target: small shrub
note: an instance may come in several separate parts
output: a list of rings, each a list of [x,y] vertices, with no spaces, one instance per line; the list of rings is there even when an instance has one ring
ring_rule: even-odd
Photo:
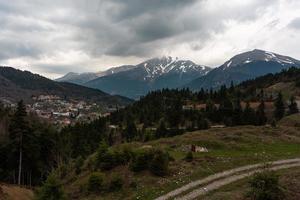
[[[152,150],[139,150],[141,151],[136,151],[134,154],[130,164],[130,169],[135,172],[143,171],[144,170],[148,169],[149,163],[151,159],[152,161],[153,155],[153,154]]]
[[[39,200],[65,200],[66,198],[62,185],[58,179],[54,174],[50,174],[45,182],[42,186],[37,192],[36,199]]]
[[[156,151],[152,160],[151,160],[149,168],[151,172],[155,175],[159,176],[163,176],[167,174],[168,172],[169,161],[169,157],[168,154],[162,151],[158,150],[159,151]]]
[[[63,164],[59,166],[57,170],[57,174],[58,173],[60,178],[65,178],[68,172],[68,166],[65,164]]]
[[[124,184],[123,180],[119,175],[115,174],[114,176],[113,174],[110,184],[109,189],[112,191],[117,191],[121,189],[122,189],[123,184]]]
[[[192,162],[193,160],[193,153],[190,151],[186,154],[185,159],[187,162]]]
[[[100,169],[105,170],[109,170],[115,167],[116,166],[115,161],[115,155],[113,151],[111,150],[110,150],[106,151],[106,152],[102,154],[101,159],[102,160],[98,161]]]
[[[278,127],[277,126],[277,122],[274,118],[271,123],[271,126],[274,128]]]
[[[137,183],[134,181],[132,181],[129,185],[131,188],[136,189],[137,187]]]
[[[99,192],[103,189],[103,185],[104,177],[102,173],[98,172],[95,172],[91,174],[88,181],[88,191],[91,192]]]
[[[125,147],[121,149],[114,150],[114,155],[115,165],[121,165],[125,164],[129,162],[132,156],[132,152],[129,148]]]
[[[279,177],[272,171],[263,171],[265,172],[258,173],[249,181],[251,189],[248,195],[254,200],[281,200],[284,198],[284,194],[282,189],[279,185]]]
[[[78,176],[79,173],[81,173],[81,168],[84,162],[83,158],[80,156],[76,159],[75,164],[75,172]]]

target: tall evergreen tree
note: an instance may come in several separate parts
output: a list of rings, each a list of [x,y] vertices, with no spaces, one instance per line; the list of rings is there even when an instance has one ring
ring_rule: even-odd
[[[155,133],[156,138],[166,137],[165,136],[167,135],[168,131],[165,124],[164,120],[163,119],[160,123],[160,124]]]
[[[289,106],[288,104],[289,110],[289,114],[294,114],[299,112],[298,106],[295,100],[295,97],[293,96],[291,96]]]
[[[245,108],[243,112],[243,123],[248,125],[252,124],[250,125],[254,125],[256,122],[256,114],[254,110],[250,107],[250,104],[248,100],[245,107]]]
[[[277,97],[274,103],[275,108],[274,115],[275,119],[278,120],[279,120],[284,117],[285,112],[285,108],[282,95],[281,92],[279,92]]]
[[[223,115],[223,121],[227,126],[231,126],[232,124],[233,109],[233,105],[229,97],[227,96],[229,95],[225,95],[222,101],[221,102],[219,109],[219,112],[222,117]]]
[[[243,113],[241,105],[241,101],[238,97],[234,102],[233,118],[233,125],[241,125],[243,121]]]
[[[132,139],[134,139],[137,135],[138,134],[136,126],[134,122],[135,121],[129,120],[127,120],[127,124],[125,130],[123,132],[123,137],[128,141],[132,141]]]
[[[256,112],[256,125],[262,125],[266,124],[267,119],[265,115],[265,104],[263,99],[262,99],[259,106],[258,107],[257,111]]]
[[[17,182],[20,186],[21,182],[22,169],[23,153],[24,139],[29,132],[29,126],[27,121],[26,120],[27,113],[26,112],[26,108],[22,100],[18,104],[17,109],[12,118],[11,125],[10,123],[9,130],[10,134],[9,136],[12,143],[11,145],[16,147],[19,154],[18,159],[18,180]]]

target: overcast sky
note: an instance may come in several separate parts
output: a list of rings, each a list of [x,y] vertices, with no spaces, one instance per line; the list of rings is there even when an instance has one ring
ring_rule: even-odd
[[[7,65],[41,74],[51,78],[57,77],[70,71],[76,72],[99,71],[114,66],[125,64],[135,64],[152,57],[168,55],[185,59],[190,59],[199,64],[215,67],[221,64],[234,55],[241,52],[257,48],[266,50],[300,59],[300,0],[184,0],[0,0],[0,65]]]

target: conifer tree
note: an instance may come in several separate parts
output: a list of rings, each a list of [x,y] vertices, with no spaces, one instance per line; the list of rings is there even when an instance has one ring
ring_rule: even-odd
[[[293,96],[291,96],[289,106],[288,105],[289,109],[289,114],[294,114],[299,112],[298,106],[295,100],[295,97]]]
[[[156,138],[158,138],[165,137],[167,134],[167,129],[164,121],[163,119],[160,123],[160,124],[155,133]]]
[[[274,115],[275,119],[278,120],[279,120],[284,117],[285,112],[285,108],[282,95],[281,92],[279,92],[277,97],[274,103],[275,108]]]
[[[256,122],[256,116],[255,112],[250,106],[249,100],[248,102],[247,100],[246,106],[243,112],[243,123],[246,124],[251,125],[249,124],[254,125]]]
[[[127,120],[127,124],[125,129],[123,133],[123,135],[127,141],[132,141],[132,139],[136,137],[138,132],[137,131],[136,125],[135,124],[133,120]]]
[[[54,174],[50,174],[45,182],[42,187],[38,190],[36,199],[39,200],[65,200],[66,198],[65,192],[64,191],[62,185],[58,179]]]
[[[263,99],[262,99],[259,106],[258,107],[257,111],[256,112],[256,125],[264,125],[266,123],[267,119],[265,115],[265,104]]]
[[[13,115],[11,123],[9,127],[9,131],[10,133],[9,137],[13,147],[16,147],[19,155],[18,158],[18,180],[17,182],[20,186],[21,182],[22,169],[23,153],[24,139],[29,132],[29,126],[27,121],[26,120],[27,113],[26,112],[26,108],[22,100],[18,103],[17,109],[14,115]]]
[[[242,114],[243,115],[241,104],[241,102],[239,98],[237,98],[234,103],[233,118],[233,125],[241,125],[243,120],[242,118],[243,118]]]

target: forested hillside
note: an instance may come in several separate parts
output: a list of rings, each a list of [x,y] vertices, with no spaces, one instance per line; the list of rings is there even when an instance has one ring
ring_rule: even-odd
[[[132,102],[130,99],[123,97],[117,96],[113,96],[96,89],[89,88],[70,83],[61,83],[53,81],[37,74],[34,74],[30,72],[18,70],[10,67],[0,67],[0,98],[6,99],[15,102],[22,99],[25,101],[31,101],[32,96],[45,95],[56,95],[62,98],[78,100],[82,100],[92,102],[96,102],[100,104],[107,105],[126,105]]]
[[[141,143],[152,141],[162,138],[168,138],[191,131],[207,129],[216,125],[220,127],[231,126],[231,127],[249,125],[260,126],[270,123],[275,129],[278,121],[287,115],[295,114],[299,112],[296,101],[296,96],[290,96],[288,102],[280,92],[276,92],[271,96],[264,93],[265,88],[280,82],[289,81],[294,83],[295,87],[299,87],[298,80],[299,73],[298,69],[291,68],[275,75],[270,75],[240,84],[236,86],[232,85],[228,88],[224,85],[218,90],[201,90],[197,92],[193,92],[187,89],[177,90],[164,89],[150,93],[136,102],[107,116],[88,123],[77,123],[76,125],[68,126],[59,131],[45,122],[39,119],[33,113],[27,113],[23,101],[19,102],[18,107],[14,110],[0,106],[0,124],[1,128],[0,147],[0,158],[8,162],[0,162],[0,180],[5,182],[39,186],[48,178],[46,183],[37,194],[42,199],[47,199],[47,187],[54,185],[62,192],[60,181],[65,184],[72,182],[82,172],[83,166],[87,173],[100,170],[104,172],[113,170],[125,166],[129,166],[129,170],[136,173],[145,170],[158,177],[168,175],[168,167],[173,158],[166,149],[153,148],[147,147],[140,149],[133,148],[136,142]],[[102,187],[103,174],[96,173],[91,175],[89,185],[81,189],[92,193],[103,190],[97,187]],[[106,193],[118,190],[122,181],[119,176],[112,176],[107,179],[112,182]],[[120,149],[116,148],[111,149],[111,146],[117,146],[127,142],[131,147],[124,146]],[[83,194],[81,190],[71,194],[79,196]],[[126,183],[135,187],[131,179]],[[209,142],[207,146],[215,147],[214,143]],[[256,88],[254,93],[249,92],[251,88]],[[192,159],[188,155],[187,160]]]

